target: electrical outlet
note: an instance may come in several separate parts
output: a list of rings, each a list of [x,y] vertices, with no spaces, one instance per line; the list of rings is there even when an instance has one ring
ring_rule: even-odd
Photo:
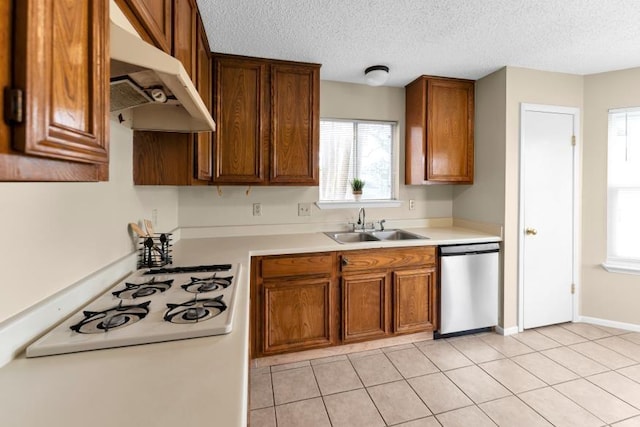
[[[415,210],[415,200],[411,199],[409,201],[409,210]]]
[[[261,216],[262,214],[262,210],[261,203],[254,203],[253,206],[253,216]]]
[[[298,206],[298,216],[311,216],[311,203],[299,203]]]

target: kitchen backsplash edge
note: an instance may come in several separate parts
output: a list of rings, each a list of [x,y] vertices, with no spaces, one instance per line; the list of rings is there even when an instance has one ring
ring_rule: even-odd
[[[181,238],[188,239],[242,236],[285,234],[293,234],[348,230],[348,224],[344,222],[308,222],[310,223],[297,224],[286,223],[280,224],[239,225],[204,226],[190,227],[181,227]],[[389,229],[398,228],[446,227],[453,226],[453,218],[447,218],[407,219],[389,219],[385,221],[385,228]],[[376,221],[383,218],[368,218],[367,223],[371,221]]]

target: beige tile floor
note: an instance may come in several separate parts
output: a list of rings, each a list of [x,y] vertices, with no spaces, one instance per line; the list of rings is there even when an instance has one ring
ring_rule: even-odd
[[[577,323],[570,323],[541,328],[506,337],[490,333],[434,341],[430,340],[256,368],[251,369],[250,403],[250,425],[254,427],[377,426],[444,427],[469,426],[571,426],[582,427],[597,426],[640,427],[640,333]]]

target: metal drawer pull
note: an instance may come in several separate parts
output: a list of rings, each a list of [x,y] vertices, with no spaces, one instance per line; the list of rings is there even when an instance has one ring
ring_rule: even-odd
[[[526,235],[537,235],[537,230],[532,228],[527,228],[525,231]]]

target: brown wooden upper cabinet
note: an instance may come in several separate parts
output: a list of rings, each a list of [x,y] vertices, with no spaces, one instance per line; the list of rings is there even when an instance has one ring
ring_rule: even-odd
[[[441,183],[473,184],[474,164],[474,81],[436,77],[422,76],[406,86],[406,130],[405,185]]]
[[[212,162],[212,132],[204,132],[196,134],[160,132],[145,132],[135,131],[134,135],[133,154],[134,159],[133,172],[134,184],[139,185],[205,185],[211,180]],[[212,79],[211,70],[211,60],[208,40],[200,17],[196,13],[194,48],[195,66],[192,71],[192,76],[195,80],[195,85],[206,106],[211,110],[212,95],[211,84]],[[175,29],[174,34],[182,33],[182,29]],[[183,0],[187,4],[193,4],[188,0]]]
[[[105,180],[108,176],[108,138],[109,20],[109,2],[54,2],[42,0],[25,0],[17,2],[2,1],[0,40],[4,58],[12,58],[0,64],[3,87],[13,88],[4,94],[9,108],[3,114],[12,126],[3,128],[3,137],[0,142],[0,181],[88,181]]]
[[[218,125],[214,137],[214,171],[213,182],[219,184],[290,185],[318,185],[319,119],[319,73],[320,65],[235,56],[214,53],[214,119]]]
[[[208,110],[212,112],[212,62],[209,44],[202,20],[198,15],[197,26],[196,51],[196,57],[197,77],[196,86],[199,93]],[[201,181],[210,181],[212,178],[212,132],[200,132],[196,137],[194,156],[194,178]]]
[[[197,85],[196,60],[197,43],[198,33],[197,29],[198,23],[197,19],[198,9],[195,0],[174,0],[173,7],[173,37],[172,54],[176,59],[180,60],[193,82]]]
[[[173,0],[116,0],[116,3],[124,13],[143,39],[170,54],[172,53],[172,6]]]

